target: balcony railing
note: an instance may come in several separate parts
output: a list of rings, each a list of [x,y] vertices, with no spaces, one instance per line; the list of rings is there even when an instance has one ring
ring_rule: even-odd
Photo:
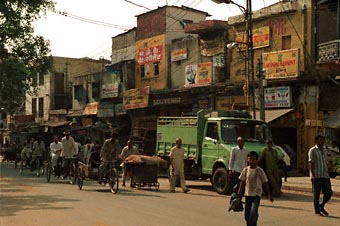
[[[319,63],[331,62],[333,61],[340,60],[340,39],[338,40],[336,40],[324,43],[318,44],[317,49],[318,56],[317,61]]]

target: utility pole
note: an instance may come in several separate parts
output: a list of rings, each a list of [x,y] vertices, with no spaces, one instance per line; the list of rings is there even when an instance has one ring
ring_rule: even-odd
[[[247,63],[248,61],[247,74],[248,78],[251,77],[251,91],[253,98],[252,97],[253,113],[253,118],[256,119],[256,112],[255,93],[255,89],[254,60],[253,38],[253,28],[252,9],[252,5],[251,0],[247,0],[246,11],[246,35],[247,51],[246,56],[247,54]]]
[[[265,120],[265,109],[264,92],[265,83],[263,67],[262,55],[259,59],[258,57],[257,70],[257,76],[259,80],[259,92],[260,110],[260,120],[266,121]]]

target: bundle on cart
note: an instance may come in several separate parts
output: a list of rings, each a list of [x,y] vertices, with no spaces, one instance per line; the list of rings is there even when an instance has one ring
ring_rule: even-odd
[[[159,168],[163,167],[167,167],[167,162],[164,160],[156,156],[135,155],[131,155],[125,159],[124,163],[127,167],[131,174],[131,186],[134,187],[139,188],[143,188],[145,187],[150,188],[154,187],[157,191],[159,189],[158,176],[158,172]]]

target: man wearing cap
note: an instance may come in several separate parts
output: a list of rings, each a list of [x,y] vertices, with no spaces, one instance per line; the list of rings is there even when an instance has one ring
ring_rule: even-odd
[[[113,132],[111,136],[111,138],[107,139],[104,143],[100,153],[100,156],[102,163],[99,168],[99,183],[103,183],[102,182],[104,175],[104,174],[109,166],[111,166],[113,160],[117,160],[119,157],[121,149],[121,147],[117,139],[118,138],[118,134],[114,132]]]
[[[65,174],[64,177],[68,176],[69,171],[71,163],[71,162],[73,159],[78,153],[78,147],[74,140],[70,135],[70,133],[69,131],[65,131],[64,134],[65,135],[62,139],[61,141],[62,145],[62,149],[61,156],[64,158],[63,163],[63,169],[65,170]]]

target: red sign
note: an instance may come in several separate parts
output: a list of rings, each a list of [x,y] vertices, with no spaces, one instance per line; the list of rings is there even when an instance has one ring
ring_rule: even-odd
[[[162,60],[162,52],[163,46],[161,45],[157,45],[159,46],[154,46],[149,48],[145,48],[137,50],[137,55],[138,59],[137,60],[138,64],[146,64],[156,62],[158,62]]]

